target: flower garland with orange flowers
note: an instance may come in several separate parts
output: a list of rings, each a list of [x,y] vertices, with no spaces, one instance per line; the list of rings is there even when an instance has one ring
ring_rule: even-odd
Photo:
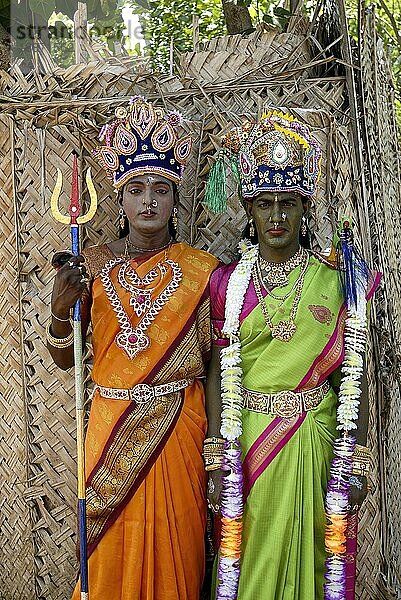
[[[337,428],[341,433],[333,445],[334,457],[332,461],[326,497],[326,510],[328,522],[326,526],[325,540],[326,550],[330,555],[326,560],[324,600],[346,600],[346,539],[347,519],[350,507],[349,502],[350,479],[356,442],[356,438],[349,432],[356,429],[361,395],[361,383],[364,366],[364,357],[367,335],[367,304],[366,295],[368,282],[371,275],[369,268],[354,247],[352,225],[350,219],[344,219],[340,224],[338,231],[337,255],[339,263],[339,273],[343,290],[347,312],[344,337],[344,360],[342,365],[337,414]]]
[[[241,448],[239,440],[242,432],[242,375],[239,334],[240,322],[240,315],[250,280],[253,267],[258,257],[259,247],[250,245],[244,241],[240,246],[242,257],[231,275],[227,288],[225,312],[225,321],[222,332],[230,338],[230,346],[221,350],[221,379],[222,399],[221,434],[225,440],[224,448],[223,469],[229,472],[223,479],[221,499],[222,529],[218,571],[217,600],[234,600],[237,596],[240,569],[243,505]]]
[[[334,456],[331,466],[326,498],[326,508],[328,523],[326,527],[325,541],[326,549],[330,554],[326,561],[326,567],[324,593],[325,600],[346,600],[346,538],[347,518],[349,511],[349,493],[350,485],[349,481],[352,471],[353,456],[357,439],[349,433],[357,427],[356,422],[358,417],[361,391],[361,380],[363,372],[363,355],[365,350],[367,333],[366,302],[366,291],[362,288],[358,294],[357,305],[348,309],[348,316],[345,323],[344,358],[338,402],[337,419],[338,423],[337,428],[343,434],[334,441]]]

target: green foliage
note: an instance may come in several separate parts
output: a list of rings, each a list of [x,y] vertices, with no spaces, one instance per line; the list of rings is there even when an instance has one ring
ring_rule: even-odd
[[[183,52],[192,48],[193,30],[192,32],[193,14],[198,15],[200,28],[199,35],[200,42],[225,33],[225,29],[220,0],[131,0],[131,5],[134,13],[138,15],[146,42],[145,53],[150,57],[154,67],[160,70],[168,70],[171,39],[173,39],[174,46],[178,51]]]
[[[189,1],[175,0],[129,0],[133,10],[138,16],[141,24],[146,42],[145,52],[150,57],[155,69],[167,70],[169,64],[170,46],[172,37],[176,49],[182,52],[192,49],[193,41],[192,23],[194,14],[199,15],[199,41],[203,42],[213,37],[226,34],[226,29],[224,20],[221,0],[193,0]],[[249,10],[255,25],[263,20],[272,25],[284,28],[291,14],[287,9],[282,7],[282,0],[271,2],[267,0],[237,0],[238,5],[246,6]]]
[[[61,19],[61,15],[59,15],[49,21],[49,29],[51,33],[50,44],[51,53],[52,57],[59,66],[66,68],[70,66],[73,63],[74,55],[73,26],[72,22],[66,23]]]

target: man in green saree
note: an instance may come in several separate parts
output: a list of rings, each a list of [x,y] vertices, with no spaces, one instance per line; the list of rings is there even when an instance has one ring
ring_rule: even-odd
[[[355,566],[340,575],[344,579],[343,596],[332,596],[333,581],[324,586],[326,552],[325,547],[326,510],[325,502],[337,425],[338,386],[344,357],[347,308],[337,272],[335,256],[327,258],[306,248],[306,216],[314,198],[321,167],[321,149],[307,127],[289,114],[274,111],[265,114],[259,122],[246,122],[223,137],[223,150],[237,166],[241,196],[249,219],[246,233],[249,243],[244,245],[241,260],[217,269],[211,278],[211,295],[215,342],[207,383],[208,436],[204,448],[206,467],[210,473],[208,489],[209,505],[214,512],[222,514],[222,536],[213,598],[238,598],[242,600],[316,600],[353,597]],[[347,479],[348,526],[366,496],[368,399],[366,392],[361,394],[359,416],[354,420],[353,471]],[[379,276],[368,273],[364,295],[368,301],[378,285]],[[349,528],[346,538],[346,551],[353,562],[356,538]],[[336,550],[337,530],[326,535]]]

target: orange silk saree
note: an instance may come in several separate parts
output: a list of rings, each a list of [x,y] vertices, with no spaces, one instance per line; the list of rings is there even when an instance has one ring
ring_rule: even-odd
[[[113,257],[106,246],[90,248],[86,253],[86,263],[94,277],[92,289],[92,313],[94,360],[92,376],[95,383],[104,387],[129,388],[143,382],[153,385],[194,377],[194,382],[183,390],[158,397],[145,404],[105,398],[96,390],[92,403],[86,439],[86,454],[89,593],[92,600],[198,600],[204,573],[204,534],[206,517],[205,494],[206,477],[201,453],[206,427],[203,384],[198,378],[203,375],[211,344],[208,280],[218,261],[210,255],[183,244],[173,244],[167,257],[180,265],[182,278],[178,288],[163,307],[147,330],[151,344],[132,360],[114,342],[119,330],[118,321],[98,275],[105,263]],[[110,271],[110,277],[132,323],[141,320],[131,311],[129,295],[119,284],[117,277],[118,265]],[[144,277],[163,257],[163,253],[157,253],[142,260],[134,259],[130,262],[140,277]],[[152,291],[152,299],[160,294],[166,283],[163,279],[163,284]],[[73,594],[73,600],[79,600],[79,582]]]

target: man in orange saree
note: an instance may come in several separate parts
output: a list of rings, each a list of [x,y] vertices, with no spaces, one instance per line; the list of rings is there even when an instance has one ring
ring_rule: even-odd
[[[80,259],[72,258],[58,270],[52,300],[52,322],[48,343],[54,359],[64,369],[71,364],[71,347],[60,348],[59,340],[68,335],[66,320],[69,308],[83,289],[80,271],[89,277],[91,285],[84,304],[91,312],[94,361],[92,375],[95,387],[86,437],[86,466],[89,592],[91,600],[198,600],[204,574],[205,474],[201,451],[206,428],[203,376],[211,345],[210,321],[209,278],[218,262],[213,256],[171,239],[172,225],[171,217],[176,202],[175,185],[179,181],[191,141],[177,136],[178,113],[165,117],[148,102],[138,96],[106,131],[106,145],[98,147],[97,155],[112,175],[113,183],[120,191],[121,213],[130,226],[127,235],[111,243],[86,249]],[[72,597],[79,599],[79,581]],[[148,152],[136,153],[139,145]]]

